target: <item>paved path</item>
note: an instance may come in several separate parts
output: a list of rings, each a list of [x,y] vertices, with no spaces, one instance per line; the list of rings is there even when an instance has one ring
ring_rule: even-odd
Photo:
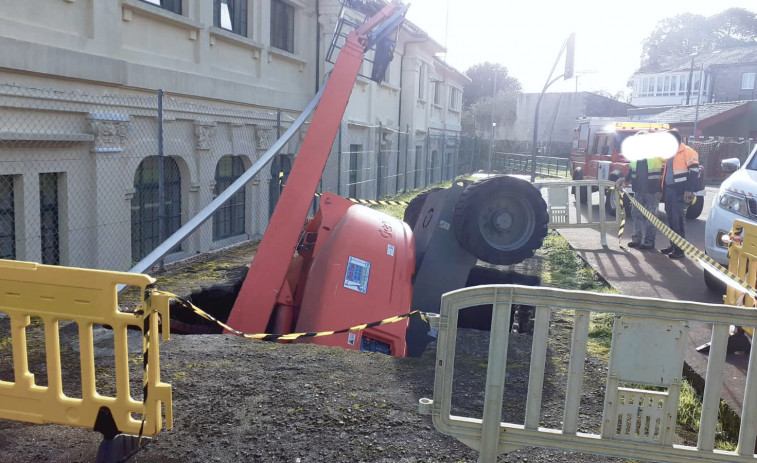
[[[702,268],[689,259],[673,260],[659,253],[659,249],[668,246],[668,241],[659,234],[656,243],[657,249],[653,251],[624,250],[620,248],[617,238],[617,227],[613,227],[607,237],[608,247],[601,247],[599,233],[592,230],[582,229],[562,229],[558,230],[591,266],[622,294],[712,303],[722,303],[722,297],[708,289],[704,282]],[[741,414],[745,377],[748,361],[748,354],[728,354],[722,396],[736,413]],[[691,328],[685,362],[698,375],[704,378],[707,365],[707,354],[696,352],[696,347],[709,341],[711,336],[711,325],[694,323]],[[687,240],[704,252],[704,235],[705,223],[713,197],[717,192],[717,188],[708,187],[703,212],[699,219],[686,221]],[[627,245],[631,231],[629,223],[623,236],[623,246]],[[594,213],[598,213],[598,200],[595,192]]]

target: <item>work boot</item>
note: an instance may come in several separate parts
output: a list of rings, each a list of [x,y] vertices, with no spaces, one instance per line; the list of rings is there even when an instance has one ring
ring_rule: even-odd
[[[676,249],[676,247],[672,245],[669,246],[660,250],[661,253],[667,255],[668,255],[675,251]]]
[[[641,247],[641,243],[640,242],[632,241],[628,243],[628,247],[631,248],[639,248]]]
[[[684,257],[685,255],[683,251],[680,249],[678,248],[669,254],[668,255],[669,258],[674,259],[679,259]]]
[[[646,243],[642,243],[638,248],[642,250],[654,249],[656,244],[647,242]]]

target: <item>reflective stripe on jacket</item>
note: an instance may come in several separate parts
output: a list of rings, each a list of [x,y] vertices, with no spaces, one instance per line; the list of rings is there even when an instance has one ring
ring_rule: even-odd
[[[643,160],[647,163],[646,175],[646,179],[638,175],[639,171],[637,167],[637,162],[636,160],[629,162],[629,171],[627,177],[628,182],[629,180],[634,191],[641,191],[650,193],[654,193],[660,191],[661,181],[664,164],[664,160],[661,158],[650,158]],[[645,186],[640,186],[640,182],[644,182],[646,180]]]
[[[680,142],[679,148],[673,158],[673,185],[668,184],[667,186],[674,186],[678,189],[686,191],[694,191],[698,189],[700,169],[698,153],[692,148]],[[669,162],[665,162],[663,168],[662,180],[661,185],[665,187],[665,179]]]

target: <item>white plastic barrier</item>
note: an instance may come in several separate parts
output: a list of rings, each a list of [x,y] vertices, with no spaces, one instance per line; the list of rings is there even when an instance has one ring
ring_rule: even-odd
[[[534,182],[533,186],[541,191],[547,202],[550,219],[549,227],[554,229],[561,228],[587,228],[594,229],[600,232],[601,246],[607,246],[606,236],[608,224],[619,225],[621,217],[620,212],[614,217],[608,217],[605,206],[607,197],[614,194],[615,183],[607,180],[567,180],[563,181],[556,181]],[[597,216],[591,204],[592,190],[599,190],[599,206]],[[583,202],[588,204],[582,204],[581,198],[583,194],[588,194],[588,198]],[[570,201],[571,191],[575,191],[574,200]]]
[[[757,311],[740,307],[514,285],[490,285],[462,289],[445,294],[442,299],[441,314],[431,319],[439,330],[433,399],[420,399],[420,413],[431,414],[436,428],[480,452],[480,463],[495,463],[498,454],[530,446],[660,462],[720,462],[753,461],[757,426],[757,364],[753,367],[757,349],[751,349],[737,452],[714,450],[719,404],[729,325],[757,326]],[[458,313],[461,309],[493,303],[493,310],[483,413],[481,417],[452,416],[451,411]],[[713,327],[697,446],[676,445],[673,441],[689,322],[711,323]],[[600,434],[577,432],[590,320],[592,313],[614,313],[613,333]],[[536,306],[527,398],[523,424],[502,422],[510,313],[514,304]],[[551,315],[553,309],[574,310],[570,356],[561,429],[542,427],[540,421]],[[654,390],[626,387],[630,385],[656,386]]]

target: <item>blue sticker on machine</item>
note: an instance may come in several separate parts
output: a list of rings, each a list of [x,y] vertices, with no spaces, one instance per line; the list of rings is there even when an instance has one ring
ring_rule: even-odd
[[[344,287],[364,294],[366,294],[369,277],[371,263],[367,261],[351,256],[349,256],[344,283]]]

